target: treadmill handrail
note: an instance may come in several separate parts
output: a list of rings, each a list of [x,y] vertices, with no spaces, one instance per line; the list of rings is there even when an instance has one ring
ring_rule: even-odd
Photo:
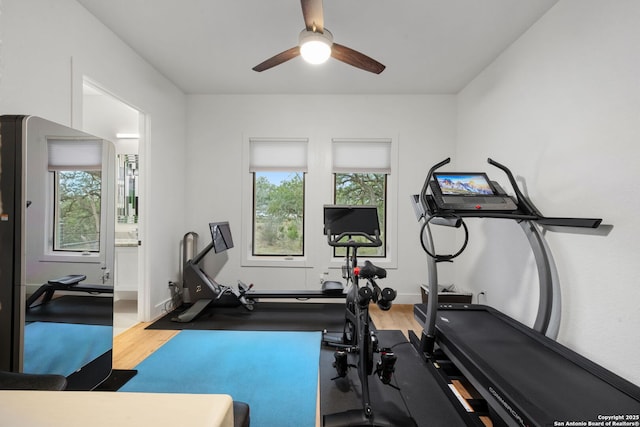
[[[534,216],[541,217],[542,215],[524,195],[520,189],[511,171],[505,166],[495,161],[488,157],[487,162],[490,164],[502,170],[506,174],[509,181],[513,189],[515,194],[518,207],[523,210],[525,214]]]
[[[428,223],[431,218],[437,217],[446,219],[453,217],[464,218],[468,217],[510,219],[517,221],[525,233],[534,254],[540,280],[540,301],[534,329],[553,337],[557,336],[560,321],[559,284],[552,255],[535,223],[546,226],[598,228],[602,220],[597,218],[574,218],[544,217],[522,192],[517,183],[512,172],[505,166],[488,157],[488,163],[500,169],[506,174],[515,193],[518,210],[509,212],[484,210],[460,211],[449,209],[439,209],[432,194],[428,194],[432,177],[435,170],[449,163],[449,157],[430,168],[420,194],[412,198],[413,203],[420,204],[422,208],[415,208],[419,222],[424,220],[427,224],[421,229],[420,238],[422,244],[433,252],[433,242]],[[437,303],[430,301],[428,318],[424,326],[420,345],[424,353],[431,353],[435,340],[435,318],[437,310]],[[431,257],[428,261],[429,287],[432,294],[437,295],[437,268],[436,263]],[[450,221],[444,221],[437,224],[451,226],[456,223]]]
[[[427,200],[427,193],[429,186],[430,181],[434,171],[447,164],[450,163],[451,159],[450,156],[442,161],[432,166],[429,171],[423,185],[420,195],[420,199],[424,212],[430,212],[429,204]]]

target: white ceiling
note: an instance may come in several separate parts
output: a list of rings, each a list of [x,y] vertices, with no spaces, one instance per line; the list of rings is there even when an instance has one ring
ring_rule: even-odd
[[[299,33],[304,27],[300,2],[294,0],[77,0],[87,9],[165,76],[188,94],[299,93],[359,94],[420,94],[457,93],[558,1],[550,0],[324,0],[324,22],[336,42],[361,52],[385,64],[387,68],[379,75],[366,72],[332,59],[319,67],[307,64],[299,57],[264,72],[255,72],[251,68],[266,59],[296,45]]]

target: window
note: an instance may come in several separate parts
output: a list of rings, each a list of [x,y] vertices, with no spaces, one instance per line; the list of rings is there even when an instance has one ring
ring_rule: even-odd
[[[250,171],[253,177],[252,237],[251,252],[252,256],[275,256],[298,257],[304,256],[304,232],[305,178],[307,159],[307,140],[250,140]]]
[[[254,172],[254,184],[253,255],[270,255],[299,256],[304,255],[304,172]]]
[[[51,248],[54,252],[58,251],[69,252],[100,252],[101,220],[102,212],[101,207],[102,189],[102,140],[72,140],[50,139],[48,143],[48,170],[53,176],[53,206],[52,239]]]
[[[100,246],[101,187],[101,171],[86,171],[78,170],[76,171],[54,171],[54,191],[55,197],[54,210],[53,251],[63,251],[99,252]]]
[[[391,156],[391,141],[387,139],[348,140],[334,139],[332,145],[334,181],[334,203],[342,205],[373,205],[377,206],[380,229],[380,236],[383,243],[379,248],[360,248],[358,254],[369,257],[386,257],[387,241],[387,229],[386,225],[387,211],[387,177],[390,172]],[[344,256],[345,248],[334,248],[334,257]],[[365,239],[360,236],[354,239]]]
[[[380,237],[383,243],[380,247],[364,247],[359,249],[359,254],[371,257],[386,257],[386,251],[385,237],[386,223],[386,188],[387,174],[379,173],[334,173],[334,203],[340,205],[373,205],[377,206],[378,218],[380,225]],[[334,250],[334,256],[344,256],[345,252],[345,248],[339,248],[337,246]],[[366,240],[365,238],[355,236],[354,240]]]

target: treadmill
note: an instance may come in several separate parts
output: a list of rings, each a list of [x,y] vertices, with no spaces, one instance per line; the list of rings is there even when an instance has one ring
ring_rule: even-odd
[[[421,244],[428,255],[429,295],[437,296],[437,263],[451,260],[464,251],[468,236],[464,218],[500,218],[516,220],[526,235],[534,255],[540,282],[540,303],[533,329],[488,306],[469,304],[441,304],[433,296],[427,303],[414,306],[414,316],[423,326],[421,337],[411,333],[411,342],[425,359],[435,364],[450,364],[469,381],[489,406],[494,425],[521,426],[590,425],[607,421],[637,423],[640,419],[640,388],[556,342],[560,319],[559,286],[557,274],[551,253],[538,226],[598,228],[602,219],[544,217],[522,193],[509,169],[491,159],[487,162],[506,173],[516,197],[509,196],[496,182],[488,180],[485,173],[437,173],[436,170],[450,162],[449,158],[431,167],[420,194],[412,196],[412,201],[421,229]],[[453,255],[435,255],[430,224],[464,228],[465,239],[461,249]]]

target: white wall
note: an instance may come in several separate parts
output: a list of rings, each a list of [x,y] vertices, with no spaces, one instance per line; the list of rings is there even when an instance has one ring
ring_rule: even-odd
[[[147,320],[160,315],[164,299],[169,297],[167,280],[177,280],[179,244],[183,226],[184,195],[185,123],[186,102],[184,94],[142,59],[74,0],[3,0],[0,4],[0,114],[24,114],[40,116],[52,121],[78,128],[82,128],[82,79],[86,76],[93,82],[147,114],[147,139],[144,144],[145,174],[147,178],[141,203],[142,214],[146,216],[141,238],[146,249],[144,263],[146,274],[144,286],[148,288],[145,301],[140,301],[145,310],[143,317]]]
[[[141,237],[147,250],[144,262],[148,294],[146,319],[157,316],[161,302],[168,297],[167,280],[176,280],[179,263],[179,242],[184,231],[194,230],[207,240],[206,224],[213,219],[240,219],[241,145],[244,137],[292,134],[325,144],[330,137],[371,136],[381,131],[400,143],[398,181],[398,269],[390,272],[387,282],[407,297],[417,298],[417,285],[427,277],[424,256],[417,240],[417,225],[407,198],[419,190],[429,165],[455,153],[453,168],[488,170],[484,160],[490,156],[510,166],[524,181],[531,198],[546,215],[601,217],[614,228],[607,236],[551,232],[546,235],[556,259],[563,287],[563,320],[559,341],[640,385],[640,361],[637,357],[640,293],[638,268],[640,227],[634,217],[640,206],[634,191],[640,163],[640,49],[640,3],[636,1],[562,0],[456,97],[448,96],[194,96],[186,97],[73,0],[3,0],[0,4],[0,114],[29,114],[81,128],[82,80],[84,76],[148,114],[148,136],[144,150],[147,183],[143,185],[142,214],[147,216]],[[524,240],[515,224],[490,221],[473,223],[469,250],[456,263],[458,285],[487,291],[487,302],[526,322],[532,322],[535,303],[535,273]],[[219,278],[230,283],[239,278],[275,289],[281,282],[313,288],[324,265],[313,265],[311,269],[241,268],[239,252],[232,250]],[[319,187],[318,207],[330,201],[330,191]],[[444,272],[442,282],[451,281],[454,272]]]
[[[562,320],[559,341],[635,383],[640,384],[639,331],[640,327],[640,268],[640,223],[636,217],[640,204],[637,189],[640,163],[640,1],[562,0],[458,95],[457,163],[460,168],[486,170],[504,182],[501,172],[483,163],[488,156],[511,167],[512,171],[523,178],[530,197],[542,212],[549,216],[599,217],[614,227],[608,235],[547,232],[546,237],[556,260],[562,287]],[[472,284],[475,291],[486,290],[488,303],[531,325],[537,300],[535,291],[537,278],[524,238],[516,225],[494,221],[474,225],[469,251],[457,262],[456,281]]]
[[[410,195],[419,192],[428,169],[432,164],[452,154],[455,140],[455,96],[377,96],[299,95],[217,96],[200,95],[188,97],[188,132],[187,177],[189,184],[187,192],[187,227],[201,235],[200,248],[210,242],[207,222],[230,220],[236,247],[230,250],[223,269],[211,254],[204,266],[212,276],[220,269],[218,277],[223,283],[234,284],[237,279],[256,284],[256,289],[320,289],[319,277],[327,268],[327,255],[330,249],[322,232],[322,204],[332,204],[331,147],[331,138],[390,137],[399,143],[399,166],[397,173],[398,236],[397,269],[390,270],[384,284],[395,288],[399,292],[398,302],[419,302],[419,285],[426,281],[426,262],[418,238],[418,226],[409,199]],[[240,239],[246,237],[251,224],[241,224],[242,174],[250,173],[242,167],[242,144],[247,137],[308,137],[311,156],[308,176],[306,221],[310,221],[311,236],[307,235],[307,268],[241,267]],[[340,271],[331,269],[329,279],[339,279]]]

